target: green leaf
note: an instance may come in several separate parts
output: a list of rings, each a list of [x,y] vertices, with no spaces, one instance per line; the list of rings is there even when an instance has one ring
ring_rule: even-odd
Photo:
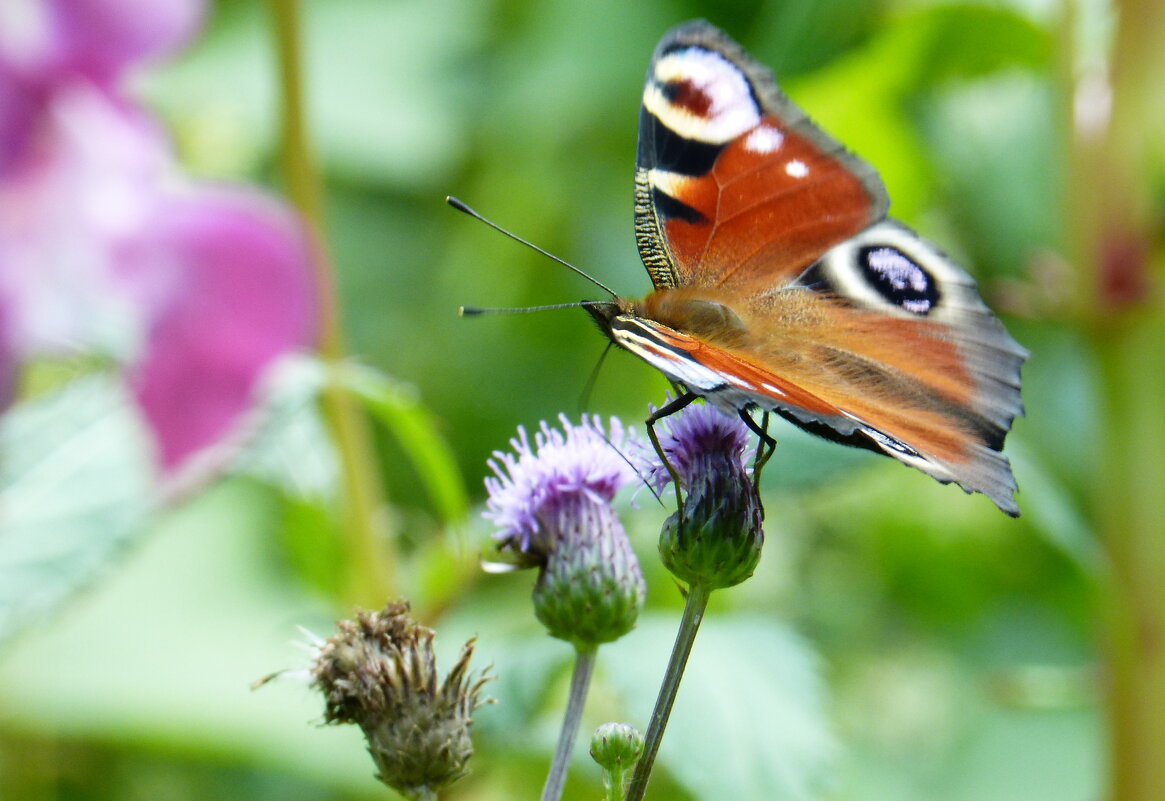
[[[328,503],[336,498],[340,471],[339,460],[328,432],[319,413],[318,402],[324,379],[321,364],[312,358],[289,357],[281,360],[266,381],[258,431],[234,465],[234,472],[252,476],[278,488],[296,502]]]
[[[411,386],[395,382],[373,369],[345,363],[333,370],[315,358],[284,358],[268,382],[257,434],[233,469],[238,474],[252,476],[283,493],[280,533],[287,553],[301,575],[326,593],[338,592],[343,569],[339,518],[335,515],[340,479],[339,456],[320,412],[320,398],[329,379],[353,396],[398,443],[407,462],[389,465],[390,470],[415,476],[441,522],[459,524],[467,518],[468,500],[450,448],[439,434],[431,414],[419,403]],[[442,539],[436,547],[420,546],[425,556],[410,568],[411,575],[434,578],[434,571],[451,580],[461,576]],[[449,591],[448,582],[436,582]]]
[[[272,557],[271,534],[280,513],[269,492],[254,482],[224,480],[158,520],[151,536],[127,553],[118,570],[94,588],[54,624],[16,642],[0,663],[0,701],[8,730],[84,743],[96,742],[124,758],[101,755],[87,769],[110,787],[130,787],[151,753],[185,754],[201,776],[223,762],[254,771],[255,764],[296,776],[306,784],[324,783],[332,790],[316,797],[375,798],[374,768],[357,727],[321,727],[322,699],[293,674],[253,692],[250,684],[275,670],[304,668],[308,660],[293,642],[304,638],[299,625],[326,637],[338,612],[282,575]],[[238,785],[205,798],[267,798],[251,784],[242,794]],[[170,773],[158,773],[161,797],[172,797],[184,785]],[[0,786],[7,791],[7,764]],[[127,797],[128,790],[107,797]],[[125,765],[125,774],[110,765]]]
[[[465,519],[468,509],[468,501],[461,476],[452,450],[439,433],[433,416],[418,400],[412,387],[395,381],[371,368],[348,365],[341,379],[345,386],[355,393],[374,418],[390,431],[405,453],[443,520],[460,521]]]
[[[333,444],[319,414],[318,405],[330,368],[317,360],[308,358],[285,359],[269,383],[259,434],[235,469],[279,487],[297,501],[324,503],[335,499],[340,466]],[[411,386],[395,381],[372,368],[349,364],[337,367],[332,378],[353,395],[397,441],[410,463],[408,468],[419,478],[442,521],[459,522],[466,518],[468,501],[452,450],[439,433],[434,418],[420,402]]]
[[[8,639],[56,609],[80,589],[92,583],[135,535],[142,531],[151,508],[151,475],[148,439],[120,385],[108,377],[95,377],[73,382],[55,394],[11,409],[0,421],[0,521],[0,642]]]

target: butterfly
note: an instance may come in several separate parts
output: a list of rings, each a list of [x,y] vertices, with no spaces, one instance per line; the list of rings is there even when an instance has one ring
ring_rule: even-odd
[[[588,301],[584,306],[613,343],[653,365],[682,390],[680,404],[699,397],[751,423],[751,410],[772,411],[813,434],[888,455],[943,482],[986,495],[1007,515],[1018,516],[1015,479],[1001,449],[1015,416],[1022,414],[1020,368],[1028,355],[979,298],[973,278],[931,243],[886,215],[890,200],[876,171],[808,119],[779,89],[772,74],[719,29],[701,20],[668,31],[653,53],[643,93],[634,186],[635,237],[655,290],[641,300]]]

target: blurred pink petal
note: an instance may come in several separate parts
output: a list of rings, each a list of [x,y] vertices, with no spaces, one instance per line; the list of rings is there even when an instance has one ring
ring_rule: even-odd
[[[34,128],[46,102],[47,90],[43,87],[27,80],[12,69],[0,57],[0,181],[4,181],[13,166],[27,150]]]
[[[259,193],[241,189],[204,190],[170,200],[159,215],[154,227],[157,266],[167,268],[166,285],[154,285],[165,296],[157,298],[157,314],[149,330],[145,354],[130,376],[140,406],[157,436],[163,469],[172,474],[189,456],[228,435],[254,401],[255,388],[267,367],[280,355],[311,343],[315,310],[308,247],[295,216]]]
[[[139,62],[171,52],[197,31],[204,8],[203,0],[0,0],[0,408],[6,402],[19,360],[70,352],[98,353],[129,366],[129,377],[146,419],[154,427],[161,463],[170,476],[194,455],[232,432],[253,401],[256,387],[267,367],[281,354],[309,343],[315,310],[307,247],[297,220],[282,206],[251,189],[196,189],[176,170],[166,136],[150,117],[122,95],[125,73]]]
[[[36,75],[47,82],[82,77],[107,87],[115,84],[126,70],[136,63],[173,52],[193,37],[203,23],[204,0],[5,0],[0,7],[0,59],[29,76]]]
[[[0,178],[24,150],[40,115],[53,93],[81,84],[116,95],[124,73],[138,62],[171,53],[193,37],[202,24],[205,9],[203,0],[4,0],[0,5]]]
[[[117,79],[122,71],[133,63],[172,52],[188,41],[201,26],[204,8],[203,0],[47,0],[63,66],[79,71],[94,80],[103,83]]]
[[[17,368],[16,356],[10,342],[8,321],[9,313],[7,298],[0,293],[0,413],[11,403],[13,395],[13,389]]]
[[[160,194],[170,177],[170,157],[165,136],[149,119],[86,83],[59,88],[49,99],[21,156],[0,179],[0,291],[10,297],[10,329],[14,347],[27,354],[58,353],[68,350],[88,350],[125,358],[131,357],[144,326],[143,293],[138,276],[126,274],[126,254],[134,249],[157,212]]]

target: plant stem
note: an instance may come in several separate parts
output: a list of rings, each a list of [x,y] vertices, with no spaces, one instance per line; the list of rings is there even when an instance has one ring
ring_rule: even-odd
[[[597,646],[576,646],[576,656],[571,681],[568,701],[558,742],[549,773],[542,792],[541,801],[559,801],[563,791],[571,754],[580,724],[597,653]]]
[[[627,794],[627,801],[642,801],[650,774],[676,697],[682,676],[709,599],[711,591],[699,585],[690,585],[681,621],[674,646],[645,737],[643,753],[635,768]]]
[[[625,801],[625,784],[624,779],[626,771],[622,769],[608,771],[607,801]]]
[[[1079,43],[1064,59],[1066,97],[1075,99],[1077,116],[1065,126],[1072,134],[1069,171],[1071,261],[1079,266],[1078,305],[1089,319],[1098,372],[1100,448],[1093,501],[1098,532],[1110,562],[1100,619],[1108,745],[1108,786],[1102,795],[1111,801],[1156,801],[1165,785],[1165,589],[1160,577],[1165,574],[1165,512],[1160,493],[1165,483],[1165,422],[1160,401],[1165,391],[1165,319],[1159,294],[1165,257],[1160,234],[1160,201],[1146,177],[1160,169],[1160,143],[1165,133],[1160,101],[1161,76],[1165,74],[1165,7],[1157,0],[1122,0],[1114,9],[1117,26],[1107,65],[1097,56],[1081,66]],[[1065,21],[1079,31],[1079,21],[1069,15]],[[1085,4],[1067,4],[1078,13]]]
[[[298,0],[271,0],[280,80],[282,144],[281,165],[289,195],[303,218],[312,251],[319,302],[319,353],[329,372],[321,397],[322,410],[333,438],[341,464],[342,521],[341,536],[348,537],[346,563],[351,571],[345,582],[350,601],[379,606],[395,587],[393,542],[384,510],[386,505],[382,482],[371,443],[369,425],[359,405],[343,386],[342,373],[346,352],[334,270],[324,235],[322,192],[307,129],[302,75]]]

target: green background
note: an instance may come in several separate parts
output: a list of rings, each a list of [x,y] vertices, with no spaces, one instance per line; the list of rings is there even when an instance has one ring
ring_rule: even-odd
[[[820,442],[779,423],[779,450],[766,472],[767,547],[755,578],[713,599],[648,798],[1062,801],[1097,798],[1120,771],[1105,742],[1114,719],[1098,679],[1121,636],[1121,566],[1155,558],[1136,543],[1161,536],[1161,510],[1146,507],[1123,526],[1112,482],[1151,498],[1162,469],[1154,390],[1161,345],[1158,306],[1108,309],[1083,250],[1096,219],[1086,204],[1108,196],[1145,198],[1159,236],[1165,160],[1160,147],[1141,162],[1134,193],[1102,184],[1071,137],[1071,77],[1102,61],[1116,30],[1116,10],[1102,3],[746,2],[520,2],[323,0],[302,4],[309,121],[326,183],[326,237],[334,260],[350,353],[370,369],[351,379],[370,414],[388,505],[383,512],[402,559],[399,585],[437,635],[446,666],[467,637],[478,636],[477,667],[492,665],[494,704],[477,712],[474,772],[446,794],[451,799],[536,798],[552,749],[569,671],[569,648],[540,632],[528,606],[532,574],[480,575],[484,461],[522,426],[585,410],[638,423],[667,388],[655,371],[622,353],[608,357],[588,398],[583,391],[605,345],[582,310],[458,319],[458,305],[521,306],[599,297],[594,286],[444,206],[449,193],[633,298],[650,287],[632,240],[631,182],[641,81],[654,43],[672,24],[703,15],[741,41],[815,120],[878,168],[892,197],[891,211],[963,262],[1032,359],[1023,369],[1026,414],[1007,441],[1024,517],[1011,521],[981,496],[967,496],[885,459]],[[67,542],[68,558],[29,571],[10,545],[2,573],[24,605],[4,620],[12,635],[0,653],[0,797],[6,799],[383,798],[357,731],[319,727],[322,703],[291,677],[251,692],[250,681],[306,659],[290,644],[301,625],[324,637],[350,606],[348,556],[335,533],[336,461],[313,411],[320,371],[302,363],[280,385],[271,428],[231,475],[180,504],[158,509],[148,492],[138,433],[117,390],[97,375],[63,383],[54,371],[6,423],[6,453],[67,449],[70,466],[48,478],[9,464],[8,499],[40,498],[21,522]],[[186,167],[205,178],[278,183],[278,93],[269,5],[220,1],[205,35],[178,59],[140,76],[140,94],[166,119]],[[682,600],[654,554],[662,512],[644,492],[625,517],[649,584],[649,606],[637,631],[602,651],[582,735],[611,718],[644,727]],[[566,798],[600,798],[601,780],[580,746]],[[1152,596],[1140,611],[1155,625],[1165,608]],[[1112,395],[1128,400],[1128,415],[1113,414]],[[1145,240],[1159,270],[1159,240]]]

